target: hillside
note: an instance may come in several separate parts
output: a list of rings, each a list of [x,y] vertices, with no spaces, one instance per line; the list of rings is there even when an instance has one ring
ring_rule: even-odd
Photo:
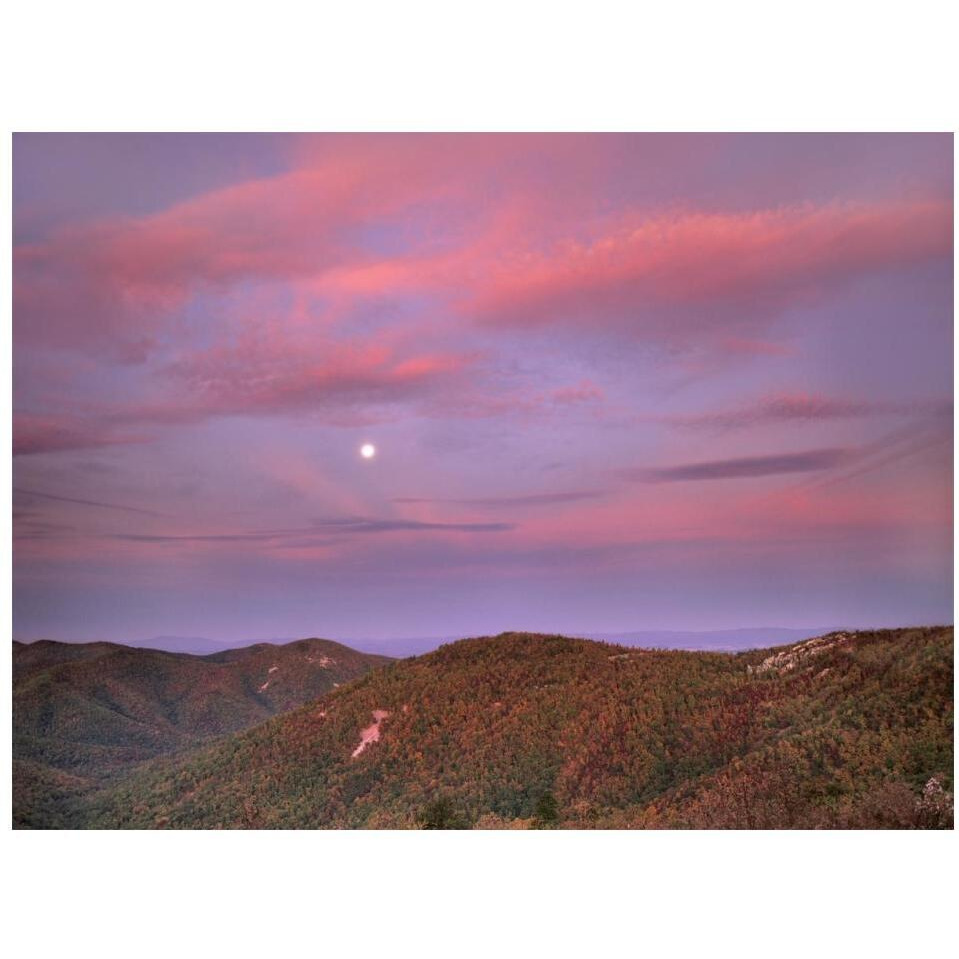
[[[202,657],[108,644],[13,643],[13,699],[15,819],[26,824],[48,822],[38,811],[56,808],[59,798],[76,796],[93,781],[114,777],[134,765],[162,754],[193,748],[211,739],[248,728],[312,700],[390,661],[385,657],[364,654],[327,640],[307,639],[281,646],[263,644]]]
[[[43,640],[29,644],[14,641],[12,667],[14,684],[31,673],[64,663],[96,659],[124,649],[121,645],[106,642],[86,643],[65,643]]]
[[[782,648],[737,654],[638,650],[585,640],[518,634],[459,641],[424,656],[387,665],[303,708],[175,761],[160,759],[95,797],[75,822],[105,828],[543,827],[619,828],[915,828],[951,825],[953,644],[951,627],[835,634]]]

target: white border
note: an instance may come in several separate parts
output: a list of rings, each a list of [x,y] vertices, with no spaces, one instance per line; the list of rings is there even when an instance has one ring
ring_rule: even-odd
[[[750,0],[677,0],[667,3],[551,0],[494,0],[473,4],[425,0],[366,0],[361,4],[276,0],[268,5],[220,0],[175,0],[150,8],[118,0],[35,0],[11,12],[3,64],[11,130],[349,131],[354,130],[700,130],[952,130],[955,125],[955,9],[944,0],[916,0],[907,7],[889,0],[807,0],[797,3]]]

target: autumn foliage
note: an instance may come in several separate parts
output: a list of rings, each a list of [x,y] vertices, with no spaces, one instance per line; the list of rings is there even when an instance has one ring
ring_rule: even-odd
[[[75,802],[70,815],[75,825],[114,828],[947,828],[952,826],[953,756],[952,719],[953,657],[951,627],[836,634],[796,646],[737,654],[641,650],[570,638],[513,633],[452,643],[426,655],[385,665],[305,706],[185,756],[142,764],[134,773]],[[385,711],[378,740],[352,756],[375,711]]]

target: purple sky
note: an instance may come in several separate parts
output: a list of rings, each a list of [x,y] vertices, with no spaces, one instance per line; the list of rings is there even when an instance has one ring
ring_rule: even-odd
[[[952,622],[952,137],[944,135],[225,136],[224,135],[17,135],[14,159],[14,636],[135,641],[163,633],[213,637],[474,635],[512,628],[569,631]],[[378,448],[373,460],[358,455],[364,441]]]

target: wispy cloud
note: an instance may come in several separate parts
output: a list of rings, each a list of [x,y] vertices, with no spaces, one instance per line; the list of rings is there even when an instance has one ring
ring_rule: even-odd
[[[844,482],[851,479],[871,473],[953,440],[952,423],[950,419],[939,418],[911,423],[897,428],[863,447],[845,464],[847,468],[834,476],[815,480],[811,485],[819,488]]]
[[[952,411],[952,402],[948,399],[896,403],[826,396],[806,393],[789,393],[763,397],[734,408],[700,413],[664,415],[659,421],[682,428],[724,431],[769,424],[798,423],[814,423],[823,421],[888,416],[913,416],[924,413],[936,416],[950,415]]]
[[[163,534],[137,533],[122,533],[110,534],[109,538],[123,541],[153,543],[177,543],[266,542],[282,538],[284,534],[276,533],[251,533],[209,534],[171,535]]]
[[[485,523],[453,523],[425,522],[410,520],[376,519],[354,517],[338,519],[319,519],[315,523],[313,528],[348,533],[375,533],[426,530],[473,532],[498,532],[511,530],[516,528],[515,524],[499,522]]]
[[[849,461],[853,455],[851,450],[840,448],[810,450],[796,453],[736,458],[712,461],[682,464],[668,467],[621,470],[621,475],[629,479],[653,483],[714,480],[758,477],[780,474],[814,472],[835,468]]]
[[[511,496],[500,496],[473,498],[426,498],[404,497],[393,498],[392,502],[403,504],[423,504],[444,503],[473,506],[485,509],[534,507],[603,498],[605,491],[597,489],[585,490],[542,493]]]
[[[120,504],[52,494],[22,488],[14,487],[12,491],[16,494],[41,499],[89,506],[156,517],[162,515],[154,511]]]
[[[51,416],[19,412],[14,414],[13,425],[13,456],[91,449],[144,441],[144,436],[120,432],[105,424],[85,421],[69,415]]]
[[[444,523],[357,517],[316,519],[310,526],[299,528],[202,534],[123,533],[110,535],[112,539],[136,542],[161,543],[204,543],[259,542],[266,543],[308,539],[311,545],[334,544],[340,535],[369,534],[416,531],[445,531],[479,533],[502,532],[516,529],[515,524],[498,522],[488,523]],[[321,541],[316,540],[317,534],[325,534],[327,538]]]
[[[188,355],[168,369],[178,397],[165,407],[142,411],[142,416],[160,421],[183,417],[199,419],[218,414],[272,414],[296,412],[342,416],[344,409],[374,411],[388,405],[422,400],[445,385],[460,384],[478,357],[467,352],[423,352],[399,341],[403,338],[379,336],[375,341],[333,342],[316,336],[308,337],[265,332],[245,336],[237,342]]]

